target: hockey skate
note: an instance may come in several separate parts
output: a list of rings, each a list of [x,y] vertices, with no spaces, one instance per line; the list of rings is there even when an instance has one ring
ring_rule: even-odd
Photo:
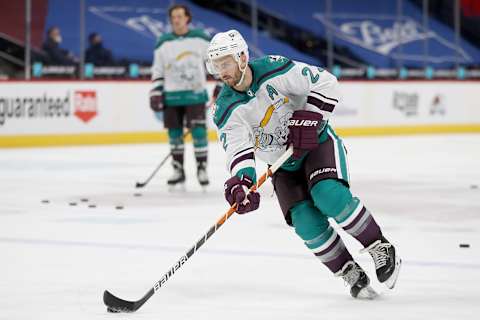
[[[170,191],[179,190],[184,190],[185,188],[185,175],[184,171],[183,166],[182,164],[176,161],[172,162],[173,168],[173,173],[172,175],[167,181],[168,186]]]
[[[207,163],[205,162],[199,162],[197,166],[197,177],[200,185],[205,189],[205,187],[209,185],[209,181],[207,171]]]
[[[397,280],[399,273],[401,265],[401,260],[396,252],[394,246],[390,243],[382,236],[381,239],[374,242],[369,246],[365,248],[360,251],[361,253],[368,252],[373,258],[376,270],[376,274],[379,282],[384,283],[389,289],[393,289]]]
[[[334,275],[342,277],[346,284],[350,285],[350,293],[352,297],[360,299],[374,299],[379,295],[370,287],[370,280],[368,276],[362,268],[358,264],[353,261],[349,261],[342,267],[343,268]]]

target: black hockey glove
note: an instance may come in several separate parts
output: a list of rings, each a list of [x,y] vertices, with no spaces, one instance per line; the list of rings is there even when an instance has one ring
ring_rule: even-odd
[[[162,112],[164,108],[163,100],[163,96],[161,91],[156,90],[152,90],[151,92],[150,90],[150,108],[155,112]]]
[[[258,209],[260,201],[260,195],[257,191],[248,193],[249,189],[253,186],[253,181],[249,176],[245,175],[240,178],[236,176],[231,178],[226,181],[224,186],[225,192],[225,198],[230,205],[237,204],[237,208],[236,213],[243,214]]]
[[[296,110],[288,122],[289,133],[287,141],[287,145],[293,145],[294,151],[293,158],[298,159],[302,157],[307,152],[314,149],[318,146],[318,134],[317,130],[322,120],[322,115],[318,113],[304,110]]]

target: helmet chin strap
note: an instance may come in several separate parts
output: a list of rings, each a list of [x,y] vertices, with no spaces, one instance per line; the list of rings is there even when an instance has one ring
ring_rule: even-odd
[[[240,66],[240,62],[241,64],[240,58],[237,62],[240,70],[242,74],[240,79],[236,85],[235,83],[235,87],[238,87],[243,81],[245,77],[246,70],[248,65],[248,63],[246,63],[245,68],[244,66],[243,71],[241,67]]]

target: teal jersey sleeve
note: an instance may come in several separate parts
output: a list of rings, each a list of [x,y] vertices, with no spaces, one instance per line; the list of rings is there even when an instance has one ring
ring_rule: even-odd
[[[213,109],[213,115],[214,121],[217,127],[218,136],[221,144],[226,153],[226,167],[232,176],[236,175],[240,177],[246,174],[256,182],[255,160],[253,143],[249,129],[235,111],[238,108],[242,108],[248,100],[237,94],[228,86],[224,86],[218,97]]]

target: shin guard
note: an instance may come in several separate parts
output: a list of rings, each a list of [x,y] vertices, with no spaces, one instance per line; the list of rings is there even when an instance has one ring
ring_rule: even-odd
[[[380,228],[369,211],[363,205],[358,198],[352,196],[349,189],[339,181],[334,179],[327,179],[319,182],[312,187],[311,194],[316,207],[324,214],[329,217],[334,218],[337,223],[348,233],[358,240],[365,247],[382,237]]]
[[[205,127],[206,126],[198,126],[198,125],[193,127],[192,132],[193,142],[195,157],[197,161],[197,163],[203,163],[207,161],[208,150],[208,146],[207,131]]]
[[[323,263],[334,273],[338,272],[348,261],[352,260],[352,257],[346,248],[341,238],[329,224],[327,217],[322,214],[319,210],[314,207],[312,201],[302,201],[296,205],[291,209],[292,221],[295,228],[295,232],[304,240],[305,244],[312,252]]]
[[[169,142],[173,160],[174,161],[182,165],[183,167],[184,159],[184,150],[183,129],[181,128],[169,128],[168,130]]]

